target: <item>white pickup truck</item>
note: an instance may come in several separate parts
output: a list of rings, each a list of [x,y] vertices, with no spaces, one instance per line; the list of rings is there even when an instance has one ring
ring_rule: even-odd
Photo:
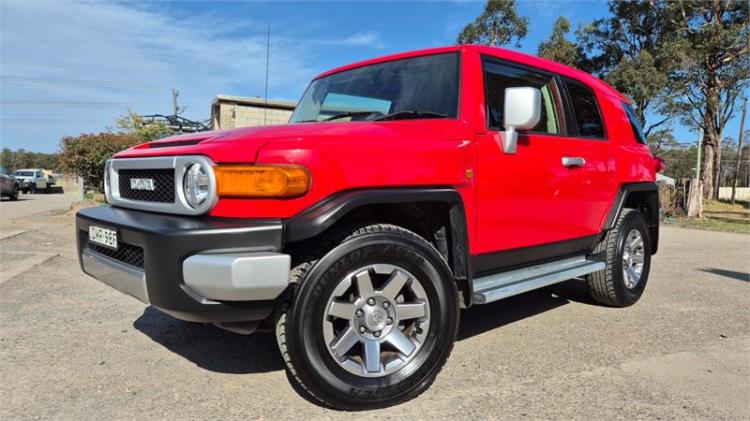
[[[20,169],[13,172],[12,175],[18,180],[21,191],[25,193],[34,193],[38,190],[42,189],[47,190],[53,185],[55,184],[55,178],[48,172],[42,169]]]

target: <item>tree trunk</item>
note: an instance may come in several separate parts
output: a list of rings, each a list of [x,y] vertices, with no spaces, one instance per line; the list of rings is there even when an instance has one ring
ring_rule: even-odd
[[[721,128],[717,127],[717,116],[719,115],[721,107],[721,92],[716,79],[711,72],[711,75],[708,79],[708,85],[705,89],[705,111],[703,115],[703,127],[704,131],[703,150],[702,176],[703,182],[703,198],[713,198],[715,185],[716,171],[720,163],[718,153],[718,149],[720,144]]]
[[[715,161],[715,143],[710,143],[715,141],[715,133],[705,132],[702,147],[702,171],[701,178],[703,182],[703,198],[712,198],[713,196]]]

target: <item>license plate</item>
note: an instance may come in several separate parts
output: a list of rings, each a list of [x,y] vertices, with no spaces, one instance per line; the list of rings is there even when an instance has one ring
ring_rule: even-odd
[[[99,245],[116,250],[118,247],[118,236],[116,230],[95,226],[91,225],[93,226],[89,226],[89,241],[95,244]]]

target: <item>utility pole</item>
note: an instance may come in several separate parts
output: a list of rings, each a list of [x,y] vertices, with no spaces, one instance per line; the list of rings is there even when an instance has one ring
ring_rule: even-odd
[[[267,39],[267,46],[266,69],[265,81],[264,100],[264,125],[268,124],[267,123],[268,95],[268,90],[269,70],[270,48],[270,32],[271,28],[268,24]]]
[[[738,137],[738,146],[737,150],[735,171],[732,184],[731,203],[733,205],[735,204],[736,196],[736,190],[738,182],[739,175],[741,167],[741,158],[743,142],[744,127],[747,108],[747,97],[745,97],[743,101],[743,106],[740,124],[740,129]]]
[[[172,90],[173,110],[173,114],[175,117],[177,116],[179,111],[178,102],[179,91],[173,88]]]
[[[696,179],[700,179],[701,177],[700,173],[701,169],[701,161],[702,149],[703,133],[703,129],[700,129],[697,152],[696,169],[696,173],[695,177]]]

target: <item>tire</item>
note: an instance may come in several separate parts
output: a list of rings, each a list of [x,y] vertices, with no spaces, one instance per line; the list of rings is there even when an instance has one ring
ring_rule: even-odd
[[[14,185],[13,189],[9,196],[9,200],[14,201],[18,200],[19,191],[18,189],[18,185]]]
[[[650,270],[651,250],[649,232],[645,218],[640,212],[634,209],[623,209],[617,220],[614,228],[609,231],[604,239],[595,247],[594,254],[604,253],[606,257],[606,269],[590,274],[586,278],[592,298],[599,303],[617,307],[625,307],[635,304],[641,297],[647,283]],[[624,270],[628,256],[632,256],[630,262],[634,264],[629,277]],[[635,243],[639,235],[641,245],[632,249],[625,242]],[[637,272],[639,259],[640,261],[640,275],[637,280],[632,275]]]
[[[297,287],[280,311],[276,326],[276,337],[290,376],[311,400],[328,407],[344,410],[362,410],[389,406],[414,398],[429,387],[451,353],[458,329],[459,309],[457,289],[451,272],[444,260],[432,245],[411,231],[392,225],[368,225],[352,232],[343,241],[333,241],[334,247],[319,258],[301,262],[292,270],[292,281]],[[336,351],[329,344],[340,344],[345,336],[355,340],[354,344]],[[341,318],[331,310],[342,302],[348,311]],[[420,308],[417,313],[406,314],[408,306],[412,309]]]

